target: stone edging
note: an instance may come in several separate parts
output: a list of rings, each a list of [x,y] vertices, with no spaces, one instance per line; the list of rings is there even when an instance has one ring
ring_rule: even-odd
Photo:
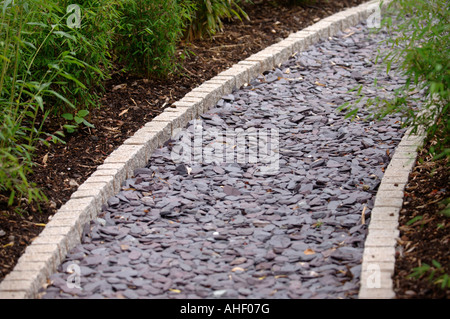
[[[411,134],[412,129],[408,129],[397,147],[393,156],[384,174],[375,199],[374,207],[371,213],[371,217],[364,249],[360,284],[359,299],[390,299],[395,298],[392,277],[394,273],[396,256],[395,255],[395,248],[399,234],[398,226],[399,214],[403,204],[404,190],[408,181],[409,175],[415,165],[417,156],[417,149],[422,146],[426,136],[424,132],[419,132],[416,134]]]
[[[174,130],[183,128],[190,120],[194,119],[215,105],[222,96],[230,93],[265,71],[271,70],[287,60],[295,53],[304,50],[321,39],[329,37],[368,18],[383,1],[383,11],[391,0],[382,1],[373,0],[355,7],[339,12],[295,33],[240,62],[194,89],[139,130],[106,158],[103,164],[74,192],[69,200],[62,206],[48,223],[39,236],[28,246],[11,273],[8,274],[0,284],[0,299],[21,299],[38,298],[38,292],[65,257],[68,252],[80,242],[84,226],[98,214],[108,198],[118,193],[123,182],[133,176],[133,171],[146,165],[153,151],[170,138]],[[395,248],[382,246],[391,251]],[[374,231],[369,233],[373,238]],[[412,152],[412,148],[405,147]]]

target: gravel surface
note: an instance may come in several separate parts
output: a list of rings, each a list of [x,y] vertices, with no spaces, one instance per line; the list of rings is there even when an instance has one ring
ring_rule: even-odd
[[[126,181],[120,193],[110,199],[99,217],[86,227],[81,244],[73,249],[51,279],[52,284],[42,291],[42,298],[348,298],[357,298],[364,242],[376,191],[391,156],[403,133],[397,118],[389,118],[382,122],[363,121],[364,114],[353,122],[334,110],[344,102],[356,98],[347,90],[364,82],[368,94],[374,94],[370,85],[376,76],[387,94],[403,83],[402,79],[376,72],[374,61],[377,44],[386,34],[370,35],[363,25],[358,25],[293,57],[278,69],[260,76],[249,85],[226,96],[210,111],[163,147],[154,153],[147,167],[136,170],[135,177]],[[203,158],[193,150],[190,162],[173,161],[174,152],[183,140],[188,142],[197,133],[202,133]],[[245,157],[235,161],[221,160],[217,145],[231,151],[243,145],[246,151],[258,149],[256,158]],[[231,140],[233,132],[248,139],[242,145]],[[271,137],[265,141],[261,132]],[[260,135],[250,138],[256,130]],[[221,140],[217,134],[230,138]]]

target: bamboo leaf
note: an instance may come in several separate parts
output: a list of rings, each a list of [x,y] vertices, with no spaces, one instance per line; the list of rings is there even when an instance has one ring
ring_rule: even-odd
[[[76,41],[76,38],[75,37],[71,35],[66,32],[62,31],[54,31],[53,33],[57,35],[58,35],[71,39],[72,41]]]
[[[43,100],[42,96],[37,95],[36,94],[35,99],[37,102],[41,110],[44,112],[44,107]]]

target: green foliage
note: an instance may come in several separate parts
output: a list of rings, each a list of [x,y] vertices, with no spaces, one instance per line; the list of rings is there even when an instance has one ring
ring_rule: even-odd
[[[372,116],[376,119],[381,119],[390,114],[401,114],[404,127],[412,127],[412,133],[417,132],[421,126],[425,129],[429,138],[434,137],[439,130],[442,134],[437,137],[438,143],[431,150],[436,159],[450,156],[449,144],[450,140],[449,108],[450,100],[450,63],[449,59],[450,45],[450,14],[449,3],[445,0],[420,1],[412,0],[395,0],[390,5],[395,16],[386,16],[382,22],[382,27],[389,32],[390,36],[382,45],[388,45],[389,49],[387,53],[378,53],[377,60],[382,60],[386,66],[386,73],[389,74],[394,66],[406,80],[405,84],[394,92],[393,96],[388,98],[369,98],[366,103],[372,110]],[[418,100],[413,96],[418,92],[425,92],[425,100],[420,102],[421,107],[415,107],[413,102]],[[355,111],[355,104],[346,104],[339,108]],[[357,95],[364,97],[360,90]]]
[[[423,219],[423,217],[424,216],[421,215],[417,216],[409,220],[409,221],[405,224],[409,226],[410,225],[414,224],[414,223]]]
[[[42,2],[34,0],[26,2],[31,4],[30,10],[34,13],[30,22],[33,28],[21,31],[24,36],[39,49],[30,66],[30,74],[39,81],[52,75],[50,83],[51,88],[58,94],[54,94],[53,99],[48,99],[48,104],[52,103],[55,113],[62,111],[65,107],[75,108],[87,105],[94,106],[97,100],[96,92],[102,89],[102,82],[106,77],[106,73],[111,67],[110,54],[114,33],[115,20],[119,17],[116,8],[116,1],[96,0],[86,0],[77,2],[81,10],[81,26],[72,28],[67,25],[67,20],[70,14],[66,9],[72,2],[68,0]],[[29,57],[23,52],[25,58]]]
[[[317,0],[278,0],[279,2],[290,5],[311,5],[317,2],[315,1]]]
[[[108,20],[108,12],[115,16],[114,8],[105,0],[84,1],[81,5],[83,12],[81,28],[68,27],[67,20],[69,13],[65,10],[70,1],[12,0],[0,1],[0,175],[0,191],[9,197],[8,204],[18,203],[22,198],[26,198],[29,202],[45,200],[44,194],[26,179],[33,166],[33,153],[38,142],[48,146],[48,141],[58,142],[63,133],[58,131],[53,135],[44,132],[45,123],[51,114],[61,114],[66,108],[75,109],[94,103],[95,97],[95,89],[104,78],[104,71],[110,67],[108,48],[112,41],[114,21]]]
[[[205,35],[212,36],[217,32],[223,30],[223,20],[236,18],[240,20],[244,18],[249,20],[248,16],[239,5],[240,1],[238,0],[191,0],[195,5],[196,10],[193,14],[192,21],[189,26],[188,31],[187,38],[190,39],[203,38]]]
[[[439,203],[439,207],[441,208],[440,214],[448,218],[450,218],[450,197],[447,198],[443,200]]]
[[[419,279],[423,278],[428,275],[427,280],[435,284],[439,285],[441,289],[445,289],[450,288],[450,278],[449,274],[446,274],[441,264],[437,261],[433,259],[432,262],[432,266],[426,263],[422,263],[421,266],[413,268],[411,273],[407,278],[414,278]]]
[[[88,112],[90,111],[82,109],[84,110],[78,110],[74,115],[70,113],[66,113],[62,114],[62,117],[71,123],[73,120],[73,124],[66,124],[63,126],[67,131],[68,133],[72,133],[76,131],[78,129],[79,125],[83,124],[87,127],[89,127],[93,128],[94,126],[86,120],[86,116],[90,113]]]
[[[117,36],[115,48],[120,62],[126,65],[126,67],[136,73],[148,75],[152,74],[164,76],[176,69],[178,58],[176,54],[176,47],[184,32],[185,26],[191,15],[192,5],[189,1],[163,0],[124,0],[121,9],[121,16],[118,21]]]

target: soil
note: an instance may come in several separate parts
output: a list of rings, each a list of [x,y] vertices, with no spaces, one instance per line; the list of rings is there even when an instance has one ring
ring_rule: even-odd
[[[195,87],[241,60],[288,36],[292,32],[302,29],[329,15],[364,2],[363,0],[317,0],[313,4],[292,6],[275,1],[254,1],[243,6],[251,20],[226,22],[223,31],[215,35],[212,39],[196,40],[190,43],[180,43],[179,50],[189,49],[190,54],[183,62],[179,71],[165,79],[146,78],[124,73],[118,64],[106,84],[106,89],[97,109],[91,110],[88,121],[96,128],[82,128],[65,138],[66,144],[53,144],[49,147],[40,146],[36,152],[34,172],[28,179],[41,188],[50,201],[39,206],[21,203],[22,215],[17,214],[13,208],[6,205],[7,198],[0,193],[0,281],[12,270],[25,249],[40,232],[49,218],[68,200],[70,196],[96,169],[110,153],[147,122],[163,111],[165,107],[178,100]],[[435,223],[434,230],[426,233],[422,238],[410,233],[401,238],[410,243],[403,253],[405,257],[415,244],[416,238],[425,246],[429,245],[426,240],[430,234],[438,233],[438,241],[447,246],[434,250],[431,257],[443,261],[437,253],[446,254],[448,274],[448,237],[449,223],[445,221],[435,221],[446,226],[438,228]],[[442,163],[419,165],[414,180],[416,188],[409,190],[409,198],[425,196],[412,194],[422,189],[428,195],[430,189],[440,192],[443,186],[429,186],[421,174],[429,175],[429,170],[442,167]],[[398,296],[408,298],[424,296],[425,298],[444,297],[445,293],[436,292],[434,287],[422,288],[416,285],[402,289],[404,293]],[[397,282],[404,282],[405,274],[410,272],[409,261],[400,261]],[[416,203],[411,200],[404,206],[410,215],[416,212],[415,206],[427,205],[427,201]],[[59,130],[62,123],[57,119],[53,119],[50,129]],[[420,260],[432,262],[424,256],[432,250],[421,251],[421,259],[416,259],[415,264]],[[408,217],[403,217],[402,221],[409,221]],[[424,217],[423,221],[428,221],[431,217]],[[431,221],[425,224],[431,227]],[[445,172],[444,168],[438,172]]]

